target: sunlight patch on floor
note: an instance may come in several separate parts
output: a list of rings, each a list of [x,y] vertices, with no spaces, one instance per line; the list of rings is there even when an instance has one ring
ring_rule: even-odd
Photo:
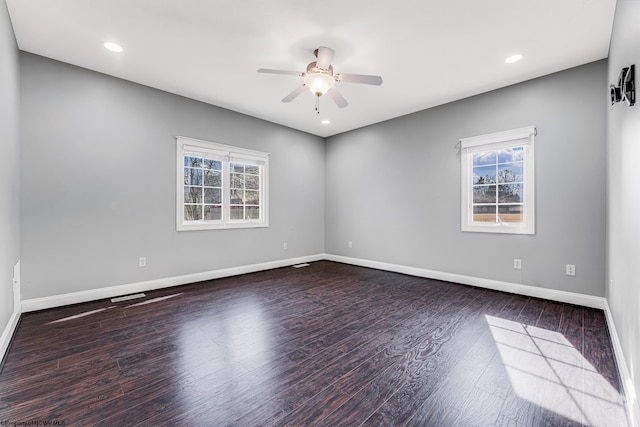
[[[113,308],[116,306],[111,306],[109,307],[103,308],[85,312],[59,319],[47,323],[48,325],[51,324],[61,323],[67,321],[84,317],[94,314],[99,313]]]
[[[154,298],[126,306],[128,307],[132,307],[141,306],[161,301],[166,300],[182,295],[182,291],[181,293],[174,294],[166,296]]]
[[[562,334],[547,330],[491,316],[485,316],[513,388],[519,397],[572,420],[594,427],[619,426],[628,426],[624,404],[624,398],[611,385]]]

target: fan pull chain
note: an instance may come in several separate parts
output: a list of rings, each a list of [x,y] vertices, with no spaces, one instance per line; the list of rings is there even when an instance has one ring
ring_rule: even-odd
[[[316,104],[315,109],[318,115],[319,113],[320,115],[319,104],[320,96],[318,95],[316,95]]]

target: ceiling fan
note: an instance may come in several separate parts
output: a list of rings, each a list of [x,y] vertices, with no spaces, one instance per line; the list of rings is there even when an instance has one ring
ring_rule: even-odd
[[[313,52],[317,60],[308,64],[306,72],[302,72],[283,70],[267,69],[261,68],[256,71],[263,73],[294,75],[304,78],[304,83],[281,100],[285,103],[289,103],[308,88],[316,97],[316,110],[319,114],[319,98],[323,95],[328,94],[333,100],[339,108],[344,108],[349,104],[346,100],[335,87],[335,82],[342,82],[375,85],[381,85],[383,81],[381,76],[338,73],[334,74],[331,63],[334,57],[335,51],[327,47],[321,46]]]

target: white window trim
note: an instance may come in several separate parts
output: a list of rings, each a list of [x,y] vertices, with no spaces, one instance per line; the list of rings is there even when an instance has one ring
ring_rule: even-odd
[[[263,152],[180,136],[176,136],[176,230],[180,231],[268,227],[269,223],[269,194],[268,190],[269,164],[269,154]],[[218,156],[223,159],[223,177],[229,177],[229,163],[235,160],[239,163],[243,162],[247,164],[258,164],[262,167],[260,195],[261,199],[261,220],[233,220],[229,219],[218,221],[197,221],[185,223],[184,218],[184,151],[195,151],[199,150]],[[230,197],[228,188],[223,187],[223,218],[229,218]]]
[[[461,148],[461,230],[471,232],[524,234],[535,234],[535,185],[534,140],[536,129],[533,125],[521,128],[489,134],[466,138],[460,140]],[[493,223],[485,222],[473,222],[472,208],[472,181],[473,153],[495,149],[510,147],[524,145],[525,157],[523,168],[524,182],[523,186],[524,200],[524,221],[520,223],[497,222]]]

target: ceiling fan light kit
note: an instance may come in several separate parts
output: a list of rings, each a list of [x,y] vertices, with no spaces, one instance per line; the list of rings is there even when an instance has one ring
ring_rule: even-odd
[[[304,84],[314,95],[319,96],[326,94],[329,90],[335,86],[335,80],[333,74],[333,67],[330,66],[327,70],[317,67],[317,62],[313,62],[308,65],[304,78]]]
[[[284,98],[283,97],[282,102],[286,103],[290,102],[307,89],[316,96],[316,110],[319,114],[319,98],[323,95],[328,94],[340,109],[349,105],[346,100],[335,87],[336,82],[341,82],[374,85],[378,86],[382,84],[382,76],[351,74],[334,74],[331,63],[335,54],[335,50],[321,46],[313,52],[318,61],[309,63],[305,72],[300,72],[284,70],[266,69],[261,68],[257,70],[260,73],[295,75],[303,78],[303,85],[297,88]]]

